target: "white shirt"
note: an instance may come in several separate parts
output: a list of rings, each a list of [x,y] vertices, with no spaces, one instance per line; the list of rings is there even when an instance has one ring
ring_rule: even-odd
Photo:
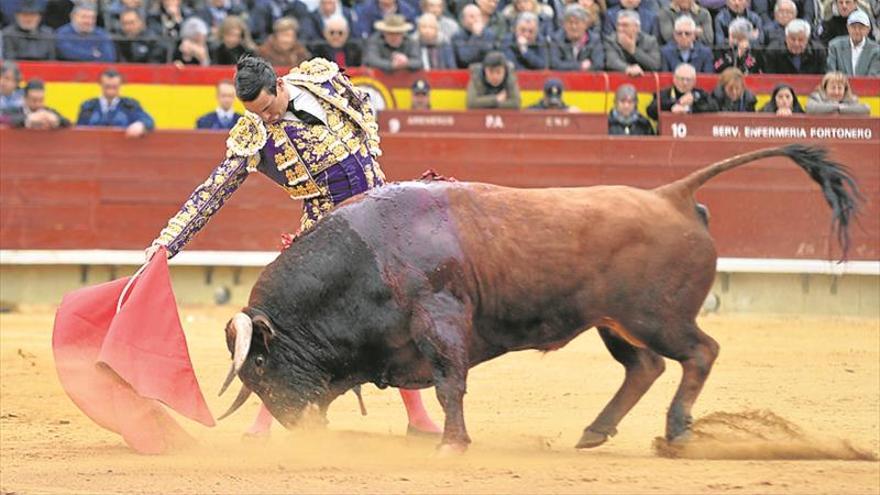
[[[99,97],[99,101],[102,113],[106,114],[110,111],[116,108],[120,100],[118,97],[113,99],[113,100],[108,102],[104,97]]]
[[[326,125],[327,121],[326,113],[314,95],[292,84],[285,82],[288,93],[290,97],[290,101],[294,101],[294,107],[298,110],[305,111],[319,119]],[[298,121],[299,119],[289,111],[282,117],[286,120]]]
[[[851,51],[851,57],[852,68],[853,72],[852,75],[856,75],[856,70],[859,58],[866,44],[867,37],[865,37],[859,45],[854,45],[850,37]]]
[[[218,107],[215,111],[218,117],[222,121],[231,121],[234,117],[234,109],[230,108],[228,111],[221,109],[223,108]]]

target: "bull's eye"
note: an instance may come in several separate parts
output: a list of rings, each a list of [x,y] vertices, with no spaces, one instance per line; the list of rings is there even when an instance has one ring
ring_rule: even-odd
[[[265,360],[263,356],[262,355],[258,355],[255,359],[255,365],[258,367],[262,367],[264,364]]]

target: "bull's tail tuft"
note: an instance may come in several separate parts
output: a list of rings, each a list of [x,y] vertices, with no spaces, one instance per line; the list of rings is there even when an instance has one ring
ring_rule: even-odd
[[[812,147],[797,144],[792,144],[782,148],[783,154],[791,159],[806,172],[821,187],[824,198],[832,210],[832,229],[835,233],[842,249],[844,259],[849,247],[849,227],[853,219],[858,212],[860,203],[864,198],[860,192],[856,181],[847,167],[829,159],[826,148]]]
[[[846,259],[850,239],[848,230],[852,220],[857,215],[862,197],[856,181],[847,167],[828,158],[827,151],[823,148],[793,144],[783,147],[762,149],[735,156],[710,165],[694,172],[680,180],[658,188],[658,192],[680,197],[691,197],[698,188],[715,176],[726,171],[762,158],[777,156],[784,156],[789,158],[801,168],[821,187],[824,198],[832,210],[832,229],[842,250],[842,258]]]

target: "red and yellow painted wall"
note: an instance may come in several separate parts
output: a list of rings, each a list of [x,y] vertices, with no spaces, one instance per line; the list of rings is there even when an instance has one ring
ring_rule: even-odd
[[[125,64],[115,64],[126,80],[122,94],[137,99],[154,118],[159,129],[193,129],[196,117],[215,109],[214,85],[221,80],[233,78],[233,67],[185,67]],[[650,73],[640,78],[630,78],[620,73],[579,73],[539,71],[518,73],[518,78],[522,93],[523,106],[531,105],[541,99],[543,83],[549,77],[561,78],[565,87],[564,101],[582,111],[592,113],[607,113],[611,108],[615,88],[624,83],[634,84],[640,92],[640,106],[643,111],[658,88],[671,85],[671,73]],[[431,102],[434,109],[451,110],[465,109],[468,70],[388,74],[377,70],[357,68],[347,71],[358,85],[370,87],[381,108],[410,109],[412,81],[420,77],[426,78],[432,87]],[[99,95],[98,76],[109,65],[54,62],[20,63],[25,78],[42,78],[47,84],[47,104],[72,120],[76,118],[80,104],[85,100]],[[791,84],[805,104],[807,95],[814,90],[821,78],[816,76],[757,75],[748,77],[747,85],[757,94],[759,108],[768,99],[773,87],[780,82]],[[857,78],[852,81],[854,92],[871,107],[871,116],[880,116],[880,78]],[[714,88],[718,75],[700,75],[698,85],[706,89]]]

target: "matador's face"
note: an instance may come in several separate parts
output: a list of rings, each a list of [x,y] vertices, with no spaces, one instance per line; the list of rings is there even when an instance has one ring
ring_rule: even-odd
[[[264,89],[262,89],[259,95],[252,101],[243,102],[244,107],[251,112],[259,116],[263,122],[270,124],[280,121],[286,112],[289,102],[289,95],[282,79],[278,77],[274,95]]]

